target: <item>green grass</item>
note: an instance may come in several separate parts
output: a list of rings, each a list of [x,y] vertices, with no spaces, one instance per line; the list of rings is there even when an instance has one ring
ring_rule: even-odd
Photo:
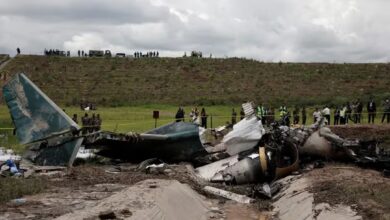
[[[290,106],[313,106],[334,105],[361,98],[363,102],[370,96],[375,96],[378,106],[383,98],[390,95],[390,64],[340,64],[318,63],[265,63],[252,60],[235,58],[223,59],[163,58],[148,59],[109,58],[90,58],[29,56],[21,55],[11,60],[4,69],[0,70],[0,74],[6,75],[8,79],[15,73],[23,72],[56,103],[66,110],[69,115],[77,113],[80,119],[84,112],[77,107],[82,100],[96,103],[99,109],[96,113],[100,114],[103,120],[102,128],[109,131],[126,132],[130,131],[143,132],[154,128],[155,122],[152,117],[152,110],[160,110],[160,118],[157,122],[157,127],[173,121],[178,105],[184,105],[187,118],[192,106],[205,106],[208,116],[208,126],[211,127],[211,115],[214,128],[231,120],[231,108],[234,107],[238,113],[241,103],[248,101],[262,102],[268,107],[278,108],[282,102]],[[5,138],[0,138],[0,145],[8,147],[12,147],[19,152],[23,151],[12,134],[12,125],[7,109],[1,99],[0,112],[0,133],[7,134]],[[312,109],[307,109],[307,125],[312,122]]]
[[[30,178],[1,178],[0,176],[0,203],[4,203],[10,200],[22,197],[24,196],[38,193],[42,191],[46,188],[46,183],[44,179],[36,177]]]
[[[144,105],[142,106],[114,107],[98,107],[98,111],[91,111],[87,112],[91,117],[92,113],[100,114],[102,121],[102,129],[104,130],[125,133],[129,132],[129,131],[141,133],[153,129],[155,125],[155,120],[151,117],[154,110],[160,111],[160,117],[157,121],[157,126],[161,126],[174,121],[174,117],[178,107],[171,105]],[[13,149],[20,153],[24,151],[24,147],[18,144],[16,137],[12,135],[13,126],[6,106],[2,105],[0,107],[0,134],[3,134],[3,138],[0,138],[0,145]],[[208,115],[208,127],[211,127],[211,117],[212,119],[212,127],[216,127],[227,124],[225,122],[231,122],[231,111],[233,107],[238,112],[237,120],[239,120],[239,114],[240,106],[215,105],[213,106],[203,106],[205,108]],[[70,107],[60,106],[71,118],[73,114],[78,114],[79,123],[85,112],[78,107]],[[312,114],[315,108],[307,108],[307,124],[313,123]],[[193,106],[184,106],[186,117],[186,121],[190,121],[188,117]],[[379,125],[380,121],[381,115],[378,115],[375,122]],[[363,123],[367,123],[367,117],[365,114],[363,118]],[[276,119],[278,119],[279,112],[275,112]],[[201,106],[197,106],[199,110],[203,107]],[[333,117],[331,119],[333,122]]]
[[[102,106],[114,107],[123,106],[136,106],[148,104],[189,105],[238,105],[248,100],[265,103],[269,106],[277,107],[284,102],[289,106],[300,105],[312,106],[319,104],[339,104],[359,98],[365,100],[370,96],[375,96],[378,102],[390,94],[390,64],[341,64],[319,63],[265,63],[252,60],[235,58],[223,59],[166,58],[144,59],[112,58],[81,58],[30,56],[21,56],[14,59],[0,72],[6,73],[10,76],[19,72],[24,72],[50,97],[57,103],[68,106],[78,105],[81,100],[88,100]]]

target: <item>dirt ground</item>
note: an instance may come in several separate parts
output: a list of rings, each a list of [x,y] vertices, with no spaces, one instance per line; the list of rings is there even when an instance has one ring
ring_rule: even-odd
[[[315,169],[305,174],[311,181],[310,191],[314,193],[314,201],[316,204],[324,202],[334,205],[341,204],[351,206],[364,219],[390,219],[390,179],[383,177],[380,172],[368,169],[364,169],[347,164],[334,164],[330,163],[321,169]]]
[[[97,165],[85,165],[77,166],[63,173],[59,173],[49,177],[41,177],[47,182],[47,189],[42,193],[23,197],[26,201],[18,202],[11,202],[4,204],[0,204],[0,219],[51,219],[63,216],[70,213],[92,207],[107,198],[121,191],[142,181],[151,179],[162,180],[177,180],[181,183],[187,184],[201,195],[216,204],[218,210],[209,218],[237,219],[238,214],[244,219],[257,219],[264,209],[271,210],[270,201],[260,202],[249,205],[235,203],[205,193],[202,189],[203,185],[194,177],[188,164],[169,165],[168,169],[161,173],[157,172],[145,174],[145,172],[136,170],[136,165],[128,164],[121,164],[115,166],[111,165],[107,166]],[[252,186],[223,186],[219,185],[219,188],[223,188],[242,193],[249,193]]]
[[[193,171],[187,163],[175,165],[169,165],[165,171],[148,173],[136,169],[137,165],[131,164],[103,165],[80,165],[63,172],[58,172],[53,175],[46,175],[39,177],[47,183],[46,189],[41,193],[24,197],[20,200],[0,204],[0,220],[5,219],[52,219],[79,210],[84,210],[94,206],[105,199],[121,191],[142,181],[151,179],[164,180],[175,180],[187,184],[193,189],[216,205],[216,209],[210,219],[269,219],[277,213],[272,213],[274,200],[269,200],[258,198],[256,203],[251,205],[243,205],[207,194],[203,189],[204,183],[195,177]],[[365,219],[390,219],[390,180],[377,171],[357,167],[353,165],[330,162],[326,162],[324,168],[307,171],[302,170],[302,176],[310,181],[310,191],[314,196],[314,204],[325,203],[335,206],[341,204],[349,206]],[[337,126],[330,128],[337,134],[345,138],[377,138],[386,139],[390,133],[390,126],[349,126],[349,129],[341,126]],[[253,185],[231,186],[207,183],[213,186],[241,194],[252,196]],[[126,209],[121,215],[130,214]]]
[[[390,124],[378,125],[358,125],[352,124],[354,125],[350,125],[346,126],[345,125],[335,126],[330,126],[331,130],[335,133],[341,137],[354,139],[369,140],[376,139],[383,143],[381,144],[388,149],[390,149]]]

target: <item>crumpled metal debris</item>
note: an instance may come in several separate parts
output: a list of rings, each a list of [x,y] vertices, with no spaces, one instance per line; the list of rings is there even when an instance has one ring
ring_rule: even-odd
[[[81,145],[88,149],[95,149],[97,154],[111,158],[134,162],[139,162],[149,158],[156,158],[166,162],[175,162],[188,161],[200,166],[196,170],[197,175],[208,181],[221,182],[232,184],[259,183],[267,183],[257,190],[270,198],[272,194],[272,182],[277,179],[290,174],[298,170],[300,161],[305,158],[339,159],[352,161],[360,165],[390,170],[390,154],[380,150],[375,142],[366,142],[358,140],[346,140],[334,134],[329,128],[325,127],[325,120],[322,118],[313,125],[295,128],[284,126],[282,122],[275,122],[268,127],[263,127],[261,121],[255,116],[253,103],[246,103],[242,104],[245,114],[245,118],[233,126],[233,131],[226,128],[214,129],[215,136],[224,136],[219,144],[212,145],[204,138],[206,130],[200,129],[197,124],[180,122],[171,123],[142,134],[132,133],[123,134],[104,131],[98,131],[90,133],[83,132],[63,111],[23,74],[18,74],[3,87],[3,93],[13,121],[18,139],[29,147],[26,157],[40,165],[60,165],[71,166]],[[149,163],[140,163],[144,170],[164,167],[164,163]]]

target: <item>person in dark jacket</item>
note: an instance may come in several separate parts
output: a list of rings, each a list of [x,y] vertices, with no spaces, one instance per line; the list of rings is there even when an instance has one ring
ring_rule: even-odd
[[[368,123],[373,123],[374,125],[374,121],[376,116],[376,104],[372,97],[369,102],[367,104],[368,119]]]
[[[241,108],[240,115],[240,120],[244,119],[245,117],[245,113],[243,108]]]
[[[356,103],[356,123],[361,123],[362,117],[363,106],[359,98]]]
[[[306,114],[306,110],[304,105],[302,108],[301,115],[302,113],[302,125],[305,125],[306,123],[306,116],[307,118]]]
[[[232,125],[236,124],[237,120],[236,122],[237,118],[236,120],[237,117],[237,114],[234,109],[233,107],[232,112],[232,116],[231,121]]]
[[[334,125],[338,125],[340,120],[340,107],[338,106],[337,105],[334,111]]]
[[[293,124],[295,124],[295,125],[299,123],[299,111],[298,107],[295,107],[294,111],[293,109]]]
[[[387,119],[387,123],[389,123],[390,121],[390,100],[388,99],[386,99],[386,100],[383,106],[384,106],[384,111],[382,119],[382,124],[384,121],[386,117]]]
[[[77,114],[73,114],[72,120],[77,124],[78,124],[78,119]]]
[[[183,121],[184,123],[185,112],[184,114],[184,109],[181,107],[180,106],[175,116],[176,122],[178,122]]]
[[[207,117],[208,117],[204,108],[202,108],[200,116],[201,116],[201,127],[206,128],[207,128]]]

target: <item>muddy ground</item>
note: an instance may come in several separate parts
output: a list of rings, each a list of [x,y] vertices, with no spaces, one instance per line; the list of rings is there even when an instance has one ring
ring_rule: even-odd
[[[44,191],[34,195],[24,196],[22,200],[0,204],[0,219],[51,219],[94,206],[103,200],[121,191],[142,181],[150,179],[177,180],[188,185],[212,203],[215,211],[209,219],[277,219],[277,213],[273,213],[273,200],[268,200],[264,198],[257,198],[256,204],[242,205],[207,194],[202,189],[205,183],[196,178],[189,164],[170,165],[165,171],[148,173],[136,169],[137,165],[129,164],[103,165],[90,164],[77,166],[65,171],[58,172],[52,175],[44,175],[39,177],[46,185]],[[314,203],[318,204],[325,202],[333,206],[340,204],[347,205],[357,212],[363,219],[390,219],[390,179],[383,177],[382,172],[357,167],[351,164],[344,164],[327,161],[324,168],[302,170],[298,178],[307,178],[310,184],[309,190],[314,196]],[[331,129],[344,138],[363,138],[368,139],[372,137],[386,139],[390,133],[390,126],[352,126],[348,129],[338,126]],[[231,186],[206,183],[213,186],[253,197],[252,190],[253,185]],[[129,215],[133,210],[123,210],[123,216]]]

